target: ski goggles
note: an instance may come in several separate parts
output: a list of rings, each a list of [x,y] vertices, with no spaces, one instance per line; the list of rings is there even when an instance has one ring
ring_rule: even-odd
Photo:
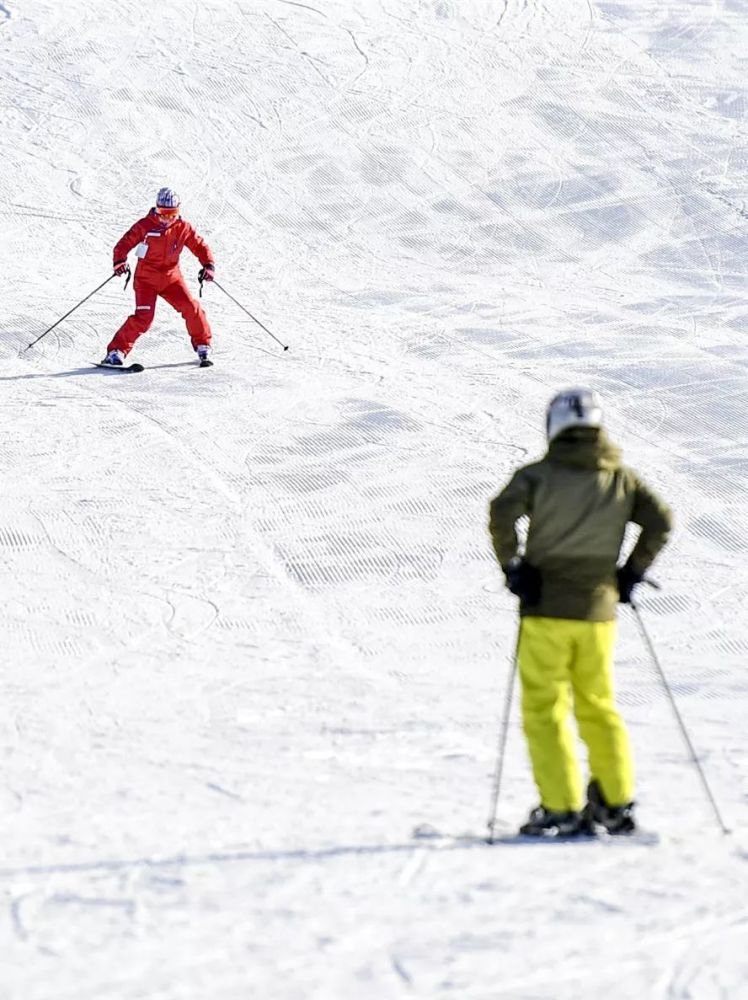
[[[157,206],[155,208],[156,213],[162,218],[169,220],[173,220],[179,217],[180,211],[180,206],[175,207]]]

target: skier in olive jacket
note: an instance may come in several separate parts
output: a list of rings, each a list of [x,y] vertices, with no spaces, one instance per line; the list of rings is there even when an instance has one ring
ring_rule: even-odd
[[[180,197],[171,188],[160,188],[155,205],[146,216],[135,223],[113,248],[113,270],[116,275],[124,274],[127,269],[127,254],[135,248],[138,261],[134,278],[135,310],[116,333],[108,346],[104,364],[121,366],[136,340],[152,325],[156,302],[159,295],[183,316],[198,361],[207,361],[211,342],[211,331],[202,308],[189,292],[179,267],[180,254],[185,246],[197,257],[201,265],[200,280],[212,281],[214,276],[214,261],[210,248],[189,223],[180,217]]]
[[[547,411],[548,453],[539,461],[519,469],[490,505],[490,531],[495,554],[505,574],[509,590],[520,598],[519,672],[521,681],[523,724],[541,805],[532,811],[521,832],[534,835],[570,835],[592,831],[598,822],[612,834],[633,831],[634,768],[625,726],[615,706],[612,676],[616,602],[629,603],[633,591],[667,540],[671,525],[671,511],[622,460],[603,429],[600,399],[589,389],[570,389],[554,397]],[[581,738],[587,745],[591,774],[585,806],[583,785],[568,719],[572,692],[574,713]],[[641,527],[638,538],[623,567],[616,566],[628,521]],[[516,521],[525,515],[529,518],[524,554],[520,557]]]

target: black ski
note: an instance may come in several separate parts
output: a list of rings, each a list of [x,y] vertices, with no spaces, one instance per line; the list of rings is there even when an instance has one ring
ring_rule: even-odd
[[[593,834],[580,834],[571,836],[557,835],[536,836],[524,834],[506,827],[496,828],[490,836],[486,834],[482,835],[470,832],[460,833],[446,833],[426,823],[418,825],[412,832],[413,839],[444,844],[460,844],[468,846],[529,845],[573,844],[584,845],[622,843],[637,844],[645,846],[653,846],[660,843],[660,837],[656,832],[638,829],[628,834],[610,835],[600,829]]]
[[[207,358],[205,358],[199,361],[199,367],[204,368],[213,366],[213,362]]]
[[[145,370],[143,365],[138,363],[134,363],[127,365],[113,365],[102,362],[94,363],[94,367],[102,368],[122,373],[125,372],[130,373],[135,372],[139,373]]]

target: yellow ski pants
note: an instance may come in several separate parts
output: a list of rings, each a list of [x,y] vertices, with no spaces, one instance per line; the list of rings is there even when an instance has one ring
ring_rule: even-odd
[[[543,807],[555,811],[580,810],[584,804],[585,794],[575,748],[575,738],[568,721],[573,693],[573,709],[580,735],[587,747],[591,777],[598,780],[607,804],[614,806],[631,802],[634,791],[634,768],[626,728],[614,704],[613,663],[616,623],[525,616],[521,621],[518,651],[518,662],[522,691],[522,717],[534,776]]]

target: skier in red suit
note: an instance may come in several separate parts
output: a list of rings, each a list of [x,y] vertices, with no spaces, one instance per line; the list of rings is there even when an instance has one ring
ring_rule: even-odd
[[[200,280],[213,281],[214,263],[211,250],[190,224],[180,217],[180,196],[170,188],[160,188],[155,205],[148,214],[133,225],[113,248],[113,268],[116,275],[126,273],[128,253],[135,248],[138,259],[134,278],[135,310],[115,334],[107,349],[105,364],[120,366],[136,341],[153,323],[156,301],[159,295],[183,316],[194,349],[200,362],[208,358],[212,337],[204,311],[189,291],[179,267],[179,257],[185,245],[201,263]]]

